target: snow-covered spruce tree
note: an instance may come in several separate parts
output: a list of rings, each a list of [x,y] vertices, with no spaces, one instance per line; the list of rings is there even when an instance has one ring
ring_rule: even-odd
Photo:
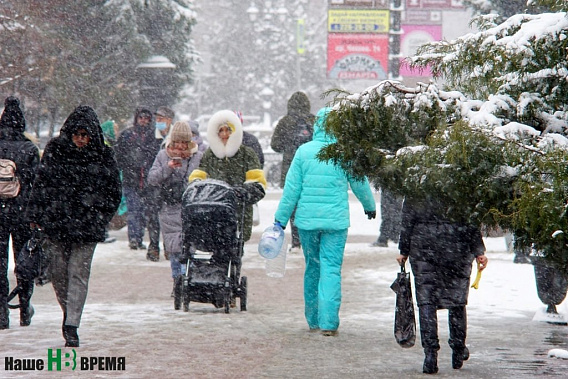
[[[501,24],[494,25],[492,16],[481,16],[475,19],[480,32],[466,35],[455,40],[435,42],[421,46],[410,62],[413,67],[430,67],[434,76],[444,78],[449,88],[456,89],[475,99],[488,99],[488,105],[497,107],[500,113],[492,112],[502,119],[502,123],[517,121],[533,126],[544,132],[549,126],[556,132],[561,132],[555,119],[565,119],[565,114],[559,116],[556,112],[565,112],[567,106],[568,86],[567,77],[568,19],[565,12],[557,12],[534,15],[520,14],[511,17]]]
[[[489,24],[490,18],[481,17],[481,31],[449,42],[437,42],[423,46],[412,60],[414,67],[430,67],[436,76],[445,78],[451,91],[437,90],[433,84],[413,90],[382,83],[359,94],[352,95],[336,94],[328,128],[339,140],[321,153],[321,158],[334,160],[356,176],[367,175],[382,185],[406,195],[419,196],[425,192],[439,194],[449,207],[445,211],[452,217],[468,216],[474,222],[500,226],[514,230],[519,247],[532,247],[565,270],[568,266],[568,221],[565,210],[568,191],[566,120],[567,76],[568,21],[564,12],[536,15],[515,15],[499,25]]]
[[[423,197],[432,193],[443,199],[448,208],[443,211],[452,218],[492,226],[498,225],[499,215],[508,214],[514,191],[511,187],[513,174],[517,175],[519,163],[530,150],[518,149],[518,144],[508,141],[480,128],[472,128],[461,116],[462,109],[472,106],[461,93],[441,91],[436,84],[420,85],[415,88],[408,88],[397,82],[384,81],[359,94],[342,97],[340,93],[336,97],[336,109],[328,118],[327,129],[337,137],[337,143],[329,145],[321,153],[322,158],[334,161],[356,177],[366,176],[380,185],[404,196],[409,195],[415,198]]]
[[[499,23],[516,14],[527,13],[533,14],[551,11],[548,5],[541,1],[538,5],[534,1],[521,0],[464,0],[464,5],[472,10],[475,15],[480,15],[493,14],[495,18]]]

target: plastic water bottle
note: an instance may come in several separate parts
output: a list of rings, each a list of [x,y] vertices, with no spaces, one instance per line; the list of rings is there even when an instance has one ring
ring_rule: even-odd
[[[259,254],[266,259],[266,274],[270,277],[283,277],[285,272],[286,256],[287,245],[285,242],[285,235],[282,228],[279,224],[275,224],[265,229],[262,235],[258,246]]]
[[[280,251],[277,256],[271,259],[265,259],[265,265],[266,275],[270,277],[276,278],[280,278],[284,276],[286,268],[286,256],[288,248],[288,243],[283,243]]]
[[[275,224],[265,229],[261,237],[258,247],[259,254],[263,257],[267,259],[272,259],[279,254],[284,243],[284,232],[281,226],[277,224]]]

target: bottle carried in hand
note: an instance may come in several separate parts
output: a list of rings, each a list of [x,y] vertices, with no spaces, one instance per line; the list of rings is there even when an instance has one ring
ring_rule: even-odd
[[[287,245],[285,242],[285,237],[284,232],[280,224],[275,224],[265,229],[259,243],[259,252],[262,257],[266,258],[265,267],[267,276],[279,278],[284,276],[286,267],[286,255]]]
[[[282,228],[279,224],[275,224],[265,229],[261,237],[258,247],[259,254],[263,257],[267,259],[272,259],[276,257],[279,253],[283,245],[284,241],[284,232]]]

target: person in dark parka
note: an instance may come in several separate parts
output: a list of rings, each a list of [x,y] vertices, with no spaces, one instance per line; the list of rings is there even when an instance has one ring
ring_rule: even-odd
[[[400,256],[396,259],[402,266],[410,256],[410,262],[415,279],[416,298],[419,309],[420,335],[425,355],[423,373],[433,374],[438,372],[437,353],[440,347],[438,337],[437,309],[448,309],[449,333],[449,344],[452,349],[452,367],[458,370],[469,357],[469,352],[465,344],[467,329],[466,307],[473,261],[477,260],[481,270],[486,267],[488,260],[484,254],[485,248],[479,227],[463,222],[457,222],[446,217],[443,212],[447,207],[432,198],[421,200],[404,199],[402,214],[402,225],[399,243]]]
[[[118,208],[121,197],[121,185],[118,168],[111,148],[105,145],[100,123],[94,110],[87,106],[79,106],[69,116],[61,129],[59,136],[52,139],[46,146],[28,206],[27,217],[32,228],[37,227],[43,230],[46,237],[44,248],[50,259],[50,275],[57,298],[63,312],[63,320],[62,331],[68,347],[79,347],[79,338],[77,333],[86,299],[92,259],[97,243],[105,241],[105,228]]]
[[[264,166],[264,160],[265,162],[264,153],[262,147],[257,137],[253,134],[244,130],[243,131],[242,145],[247,146],[254,150],[258,157],[262,169]],[[244,120],[243,115],[241,111],[235,111],[235,113],[238,117],[244,127]]]
[[[0,199],[0,329],[9,329],[9,313],[7,299],[9,290],[8,271],[9,239],[11,235],[14,259],[17,263],[17,257],[31,235],[29,226],[24,217],[25,209],[40,160],[39,150],[37,146],[24,135],[26,125],[24,116],[18,99],[12,96],[5,99],[4,110],[0,119],[0,158],[12,160],[16,165],[16,176],[20,183],[20,191],[16,197]],[[33,282],[18,279],[20,312],[20,326],[26,326],[30,325],[33,309],[30,302],[33,291]]]
[[[128,210],[127,215],[129,246],[131,250],[146,249],[146,245],[143,244],[144,233],[148,220],[146,197],[148,195],[147,182],[148,175],[156,156],[160,149],[160,141],[156,139],[153,115],[149,109],[140,106],[135,112],[133,126],[123,131],[120,135],[114,148],[119,169],[121,170],[123,178],[124,195],[126,200]],[[150,224],[149,229],[151,247],[159,250],[159,227],[157,231]]]
[[[298,147],[307,142],[312,140],[313,128],[316,118],[310,111],[310,100],[304,92],[298,91],[293,94],[288,101],[287,108],[287,114],[279,120],[273,134],[271,141],[271,147],[275,151],[283,154],[281,173],[281,188],[284,188],[287,174],[291,163]],[[292,239],[291,251],[298,252],[301,247],[298,230],[294,223],[295,211],[290,218]]]

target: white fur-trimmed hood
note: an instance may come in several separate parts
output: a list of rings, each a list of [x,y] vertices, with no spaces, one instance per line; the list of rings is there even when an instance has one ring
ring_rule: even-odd
[[[207,130],[207,136],[210,148],[217,158],[225,158],[234,156],[242,145],[243,133],[242,125],[238,116],[232,110],[221,110],[212,115],[208,123]],[[228,140],[226,145],[224,145],[218,135],[219,128],[226,123],[232,130],[233,130]]]

